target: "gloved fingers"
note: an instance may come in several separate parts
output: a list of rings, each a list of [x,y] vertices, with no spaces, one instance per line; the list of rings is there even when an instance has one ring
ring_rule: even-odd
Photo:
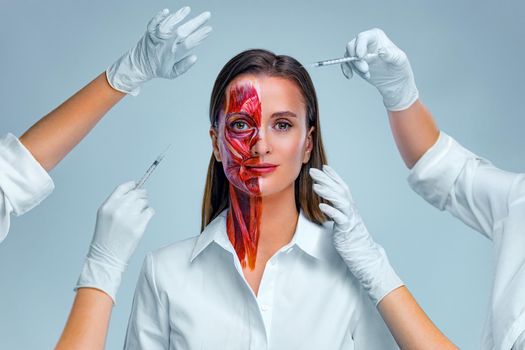
[[[163,39],[171,38],[177,30],[174,28],[190,13],[191,9],[189,6],[185,6],[174,13],[168,16],[161,21],[158,26],[158,36]]]
[[[338,193],[334,191],[328,187],[318,184],[314,184],[312,187],[315,193],[327,200],[337,208],[343,212],[347,212],[347,208],[349,207],[348,201]]]
[[[128,204],[128,205],[133,206],[139,205],[135,203],[141,203],[146,200],[146,204],[148,200],[148,196],[147,194],[139,193],[133,193],[133,192],[126,195],[125,199]],[[142,207],[139,208],[142,209]]]
[[[369,79],[370,77],[369,66],[367,62],[363,59],[359,60],[358,60],[350,62],[349,63],[352,67],[360,72],[365,79]]]
[[[324,164],[326,165],[323,165],[323,171],[331,178],[343,188],[347,191],[348,194],[351,198],[351,192],[347,184],[339,175],[333,168],[328,165]]]
[[[174,16],[166,22],[166,26],[172,28],[183,21],[191,11],[191,8],[188,6],[184,6],[175,12]]]
[[[150,34],[154,35],[156,33],[157,27],[161,21],[167,17],[169,13],[169,9],[165,8],[157,13],[149,22],[147,26],[147,30]]]
[[[353,66],[360,71],[363,75],[365,79],[370,79],[369,65],[367,61],[365,60],[365,56],[370,53],[375,53],[379,46],[379,37],[382,32],[380,29],[374,28],[376,29],[369,30],[359,33],[356,39],[355,50],[355,54],[360,60],[352,62]]]
[[[149,222],[155,213],[155,212],[151,207],[145,206],[139,213],[140,217],[140,221],[137,224],[137,231],[140,235],[141,238],[143,235]]]
[[[375,35],[376,41],[375,40],[376,49],[378,56],[384,61],[388,63],[397,64],[405,56],[404,52],[397,47],[384,32],[384,31],[378,28],[374,28],[371,32]]]
[[[379,57],[384,61],[391,64],[397,65],[401,63],[405,60],[407,59],[406,54],[401,50],[395,46],[393,45],[394,46],[379,49],[378,52]]]
[[[349,61],[341,64],[341,68],[344,75],[347,79],[351,79],[353,76],[353,71]],[[355,56],[355,38],[354,38],[349,42],[347,43],[344,57]]]
[[[143,205],[142,201],[145,201],[145,199],[136,198],[136,196],[132,194],[121,197],[109,204],[105,206],[102,210],[105,215],[113,216],[126,217],[130,217],[130,215],[134,215],[141,210]]]
[[[356,55],[355,48],[356,42],[356,38],[354,38],[349,42],[347,43],[346,48],[346,56],[355,57]]]
[[[311,177],[314,179],[315,183],[318,183],[326,186],[330,188],[338,187],[339,186],[337,182],[333,179],[326,173],[318,169],[314,168],[310,168],[309,172]]]
[[[338,225],[342,227],[346,225],[348,221],[348,217],[339,210],[325,203],[320,203],[319,205],[319,209],[333,221]]]
[[[353,76],[353,72],[351,67],[349,63],[347,62],[341,64],[341,67],[343,75],[348,79],[351,79]]]
[[[148,200],[143,198],[138,198],[140,199],[136,199],[133,204],[134,204],[134,208],[136,209],[136,213],[142,213],[148,206]]]
[[[132,180],[124,183],[116,187],[110,197],[121,196],[125,195],[127,193],[135,188],[137,184],[136,181]]]
[[[379,33],[377,29],[373,29],[362,32],[357,35],[355,46],[355,54],[358,58],[363,59],[368,53],[372,53],[374,47],[377,47],[379,38],[378,37]]]
[[[353,199],[349,188],[345,181],[338,175],[334,169],[327,165],[323,165],[323,171],[313,168],[310,169],[310,174],[315,181],[326,186],[333,189],[337,189],[338,193],[343,194],[351,201],[353,201]]]
[[[143,188],[139,188],[141,189],[134,189],[128,192],[127,195],[131,199],[133,200],[138,199],[147,199],[147,190]]]
[[[327,200],[331,202],[334,200],[336,200],[336,196],[333,195],[332,191],[329,191],[326,186],[321,185],[316,183],[315,182],[312,186],[313,191],[318,195]]]
[[[142,212],[143,215],[145,215],[146,221],[147,222],[149,222],[151,218],[155,215],[155,210],[153,208],[149,207],[145,207]]]
[[[184,73],[188,70],[194,65],[197,60],[197,56],[193,54],[187,56],[181,60],[176,63],[173,67],[171,76],[170,78],[172,79]]]
[[[210,11],[205,11],[197,16],[178,27],[176,31],[177,41],[181,41],[188,37],[192,33],[203,25],[210,19],[211,15]]]
[[[210,32],[212,31],[212,27],[210,26],[205,26],[200,28],[196,31],[191,34],[181,43],[186,49],[186,50],[190,50],[199,45],[205,38],[209,36]],[[175,52],[175,46],[172,51],[173,52]]]
[[[394,54],[392,51],[385,48],[379,48],[378,51],[378,55],[383,61],[391,63],[393,59]]]

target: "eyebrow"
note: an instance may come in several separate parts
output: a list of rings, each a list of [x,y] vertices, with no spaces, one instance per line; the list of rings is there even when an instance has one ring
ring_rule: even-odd
[[[276,112],[271,115],[271,118],[286,117],[286,116],[289,117],[297,118],[297,115],[294,113],[290,111],[278,111],[280,112]],[[226,113],[226,118],[227,118],[234,115],[243,115],[249,117],[251,117],[251,115],[245,112],[241,111],[239,112],[231,112],[227,114]]]
[[[236,112],[231,112],[226,114],[226,118],[231,117],[229,116],[242,115],[247,117],[251,117],[251,115],[250,114],[243,111],[240,111]]]
[[[273,118],[282,117],[286,116],[291,117],[297,118],[297,115],[294,113],[290,111],[279,111],[281,112],[277,112],[273,113],[271,117]]]

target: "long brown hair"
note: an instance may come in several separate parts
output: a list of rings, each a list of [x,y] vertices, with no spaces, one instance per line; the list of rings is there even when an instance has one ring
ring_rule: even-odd
[[[303,165],[294,186],[295,190],[295,200],[297,209],[301,208],[304,214],[309,220],[320,224],[327,220],[326,216],[319,210],[319,203],[328,203],[324,199],[319,197],[312,189],[312,180],[308,173],[310,168],[321,168],[327,161],[322,142],[319,117],[318,101],[313,83],[306,69],[294,58],[284,55],[277,55],[270,51],[259,49],[252,49],[240,53],[227,62],[218,75],[211,94],[209,114],[210,122],[213,127],[217,128],[219,114],[224,106],[226,89],[229,83],[237,76],[243,74],[263,74],[269,76],[287,78],[298,85],[305,101],[307,118],[307,129],[314,125],[315,129],[312,133],[313,146],[309,162]],[[229,206],[229,186],[221,163],[217,162],[212,151],[209,163],[202,206],[201,231],[221,212]]]

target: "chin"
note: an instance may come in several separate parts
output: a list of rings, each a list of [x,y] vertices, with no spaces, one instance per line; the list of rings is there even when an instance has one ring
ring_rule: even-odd
[[[281,192],[285,189],[281,187],[277,188],[274,186],[262,186],[256,182],[252,183],[247,183],[242,186],[233,185],[237,190],[249,196],[256,197],[266,197],[274,195]]]
[[[294,182],[293,181],[289,183],[281,184],[283,183],[276,184],[271,181],[265,181],[266,179],[262,178],[264,179],[260,179],[259,184],[260,191],[259,196],[262,197],[267,197],[282,193],[283,192],[291,187],[293,190],[294,186]]]
[[[272,178],[274,174],[267,174],[251,178],[249,180],[243,181],[238,177],[229,178],[230,183],[239,191],[249,196],[258,197],[267,197],[282,193],[283,192],[291,187],[293,191],[295,183],[295,179],[290,179],[290,182],[284,182],[279,179]]]

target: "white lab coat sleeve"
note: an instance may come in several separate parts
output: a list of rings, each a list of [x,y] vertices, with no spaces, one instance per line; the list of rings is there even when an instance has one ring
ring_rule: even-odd
[[[150,350],[165,349],[169,349],[169,331],[170,333],[168,305],[167,297],[161,295],[158,290],[155,275],[154,255],[150,252],[145,258],[139,278],[134,296],[132,309],[128,325],[124,347],[124,349],[146,349]]]
[[[398,350],[399,348],[378,310],[366,292],[361,287],[360,301],[357,305],[356,311],[358,316],[355,328],[352,331],[352,337],[355,350]]]
[[[48,173],[16,137],[10,133],[0,139],[0,243],[4,240],[8,233],[10,225],[10,214],[17,216],[23,214],[36,206],[52,192],[54,188],[54,184]]]
[[[509,211],[513,207],[517,207],[522,205],[525,201],[525,174],[522,173],[517,175],[515,180],[510,191],[509,198]]]
[[[525,330],[518,338],[515,342],[511,350],[525,350]]]
[[[525,248],[525,174],[518,174],[509,194],[509,216],[500,224],[494,239],[495,255],[495,273],[491,307],[492,315],[487,326],[491,327],[494,339],[495,349],[507,350],[511,348],[515,350],[525,350]]]
[[[441,210],[446,210],[469,226],[492,240],[492,235],[496,224],[507,216],[509,209],[508,204],[510,191],[517,174],[504,171],[496,167],[489,161],[475,154],[463,147],[451,137],[441,131],[437,141],[418,161],[409,173],[408,182],[412,189],[432,205]]]

